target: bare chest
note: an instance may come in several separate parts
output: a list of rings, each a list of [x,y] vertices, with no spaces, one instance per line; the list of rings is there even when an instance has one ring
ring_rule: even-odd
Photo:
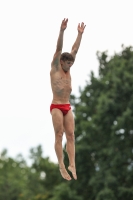
[[[53,84],[56,86],[62,86],[67,87],[71,86],[71,77],[69,76],[56,75],[58,76],[54,76],[52,80]]]
[[[64,74],[66,73],[62,73],[58,72],[60,73],[56,72],[58,73],[51,73],[51,85],[53,93],[53,98],[54,100],[52,101],[57,102],[69,102],[69,100],[70,94],[72,90],[71,85],[71,78],[70,73]]]

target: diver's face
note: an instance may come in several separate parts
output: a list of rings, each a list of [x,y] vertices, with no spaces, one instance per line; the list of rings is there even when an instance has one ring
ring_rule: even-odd
[[[62,69],[66,72],[70,70],[70,69],[73,64],[73,62],[71,61],[62,61],[61,59],[60,63],[61,62]]]

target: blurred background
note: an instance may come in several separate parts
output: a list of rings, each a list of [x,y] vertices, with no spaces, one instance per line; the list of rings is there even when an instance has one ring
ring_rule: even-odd
[[[1,0],[0,5],[0,98],[0,200],[84,200],[133,200],[133,84],[133,52],[132,47],[133,41],[132,14],[132,0],[127,0],[107,1],[103,0],[85,1],[69,1],[63,2],[59,0],[40,1],[28,0],[19,1],[15,0]],[[63,180],[60,175],[54,150],[54,133],[49,109],[52,99],[49,74],[51,61],[55,50],[61,22],[64,18],[68,18],[68,26],[65,32],[64,38],[63,51],[70,51],[77,35],[77,27],[78,23],[84,22],[86,26],[82,39],[79,51],[74,65],[71,70],[72,82],[72,94],[70,99],[75,117],[76,131],[75,129],[76,160],[78,180],[69,182]],[[64,149],[64,159],[67,166],[68,160]],[[65,145],[66,140],[64,136],[63,141],[63,145]]]

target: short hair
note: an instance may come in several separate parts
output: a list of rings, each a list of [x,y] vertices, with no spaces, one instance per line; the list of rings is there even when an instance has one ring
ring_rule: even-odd
[[[65,52],[61,54],[60,60],[66,61],[70,61],[74,62],[74,57],[72,56],[73,55],[67,52]]]

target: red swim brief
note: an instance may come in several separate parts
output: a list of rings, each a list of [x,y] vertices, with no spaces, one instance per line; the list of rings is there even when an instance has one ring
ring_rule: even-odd
[[[51,113],[52,109],[56,108],[62,111],[63,115],[66,115],[71,108],[70,104],[51,104],[50,109],[50,111]]]

